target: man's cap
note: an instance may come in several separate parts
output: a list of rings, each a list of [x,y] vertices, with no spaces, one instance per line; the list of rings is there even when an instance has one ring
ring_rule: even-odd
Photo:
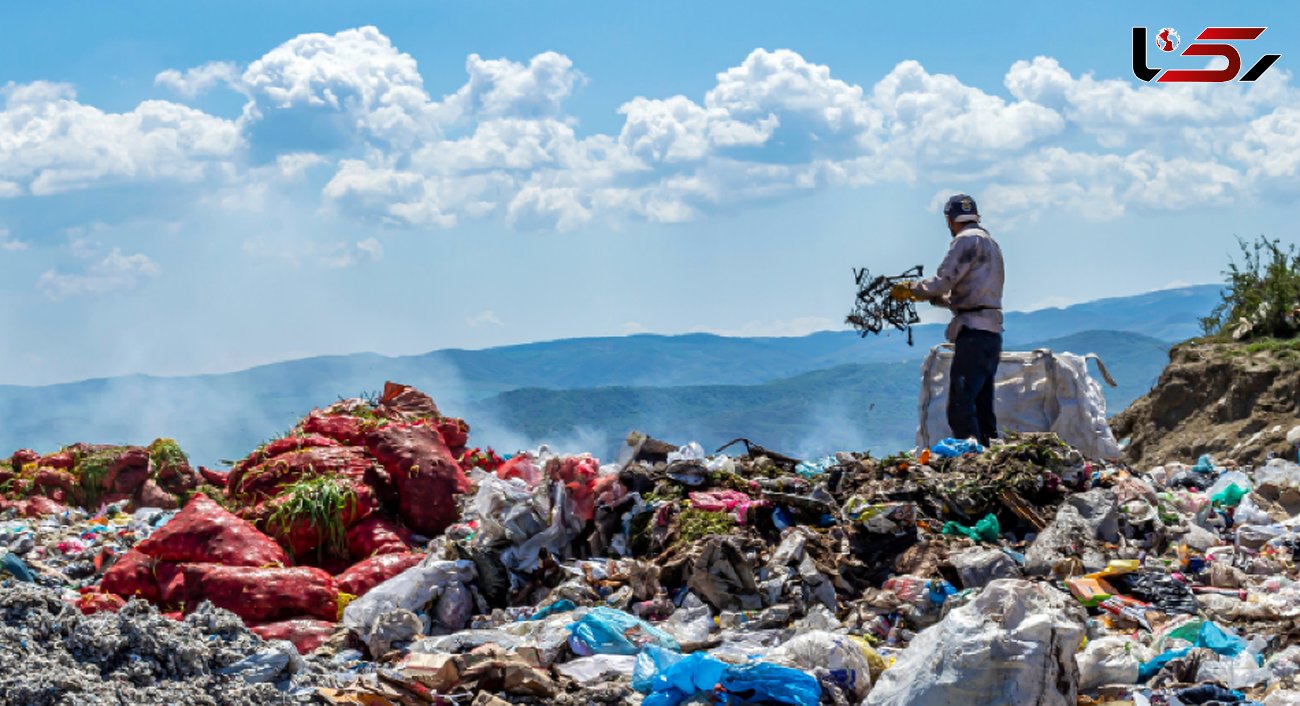
[[[964,194],[958,194],[950,197],[946,203],[943,210],[944,215],[955,219],[964,215],[977,215],[978,211],[975,201],[971,196]]]

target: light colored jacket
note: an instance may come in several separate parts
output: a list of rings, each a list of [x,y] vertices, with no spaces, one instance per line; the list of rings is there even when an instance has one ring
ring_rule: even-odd
[[[972,224],[953,237],[948,252],[934,276],[913,285],[913,292],[920,298],[929,300],[952,311],[954,316],[946,331],[946,339],[953,342],[962,327],[999,333],[1003,331],[1002,297],[1005,277],[1003,259],[999,246],[989,233],[980,226]]]

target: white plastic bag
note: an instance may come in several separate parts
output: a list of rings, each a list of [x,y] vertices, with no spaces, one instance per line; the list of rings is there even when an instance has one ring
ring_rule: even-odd
[[[766,656],[764,660],[810,671],[817,667],[827,668],[848,689],[859,699],[863,698],[871,688],[871,676],[870,663],[861,646],[847,635],[825,631],[810,631],[798,635],[778,647]]]
[[[447,591],[455,592],[458,585],[461,590],[475,578],[474,562],[467,560],[449,561],[436,559],[431,555],[424,560],[372,589],[359,598],[353,601],[344,609],[343,623],[362,637],[369,635],[371,628],[380,616],[397,609],[403,609],[417,614],[422,612]]]
[[[674,611],[668,619],[657,625],[683,645],[697,645],[706,641],[715,627],[712,612],[708,606],[693,593],[689,593],[680,608]]]
[[[1054,353],[1046,348],[1029,352],[1003,352],[996,376],[994,408],[1000,429],[1016,431],[1052,431],[1089,458],[1114,459],[1119,457],[1120,449],[1106,420],[1106,403],[1101,388],[1088,372],[1087,360],[1095,360],[1108,383],[1115,386],[1098,357],[1093,354]],[[922,365],[921,389],[918,406],[917,446],[928,448],[941,439],[952,436],[946,417],[950,368],[954,352],[952,344],[942,344],[931,349]]]
[[[1084,611],[1071,597],[1049,587],[1016,578],[991,581],[973,600],[949,612],[939,623],[919,633],[899,656],[893,667],[884,672],[864,702],[869,706],[951,706],[955,704],[1011,704],[1041,706],[1075,706],[1077,699],[1077,668],[1074,656],[1084,638]]]

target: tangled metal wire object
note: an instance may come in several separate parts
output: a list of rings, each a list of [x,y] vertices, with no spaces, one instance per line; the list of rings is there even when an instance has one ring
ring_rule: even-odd
[[[846,323],[851,324],[864,339],[868,333],[879,334],[887,325],[906,332],[908,345],[913,346],[912,325],[920,322],[914,300],[898,301],[890,296],[892,288],[898,283],[921,279],[923,268],[918,265],[897,276],[877,276],[873,278],[866,268],[853,270],[858,291],[853,309],[846,318]]]

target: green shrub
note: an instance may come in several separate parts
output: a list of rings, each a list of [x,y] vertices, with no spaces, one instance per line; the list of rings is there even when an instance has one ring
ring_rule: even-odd
[[[1227,277],[1227,286],[1221,293],[1222,299],[1209,315],[1199,320],[1206,335],[1227,336],[1237,339],[1289,338],[1300,333],[1300,255],[1293,244],[1283,250],[1279,240],[1269,240],[1261,236],[1252,243],[1238,239],[1243,255],[1243,263],[1230,262],[1223,274]]]

